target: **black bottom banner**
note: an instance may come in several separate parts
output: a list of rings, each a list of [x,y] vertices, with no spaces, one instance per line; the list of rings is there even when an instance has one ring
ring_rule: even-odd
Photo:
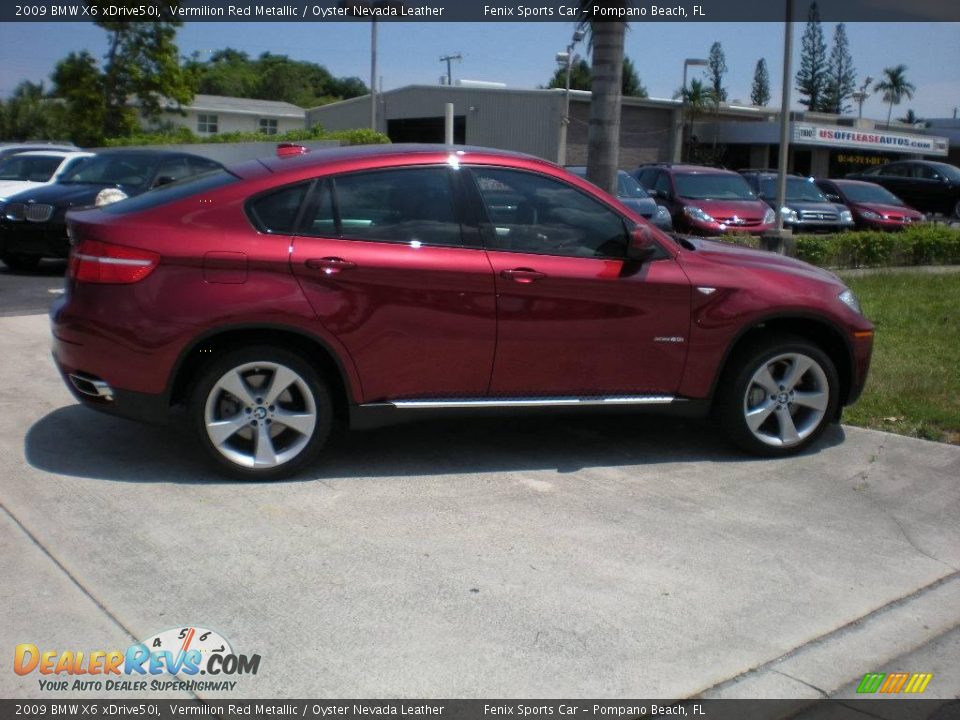
[[[863,720],[871,717],[886,720],[960,720],[960,700],[869,699],[832,700],[687,700],[674,702],[663,700],[336,700],[164,700],[90,700],[24,701],[0,699],[0,719],[7,720],[18,718],[36,720],[86,718],[156,718],[162,720],[192,718],[232,719],[237,718],[319,718],[352,720],[385,716],[453,718],[457,720],[477,720],[495,718],[555,718],[559,720],[632,720],[636,718],[690,718],[694,720]]]

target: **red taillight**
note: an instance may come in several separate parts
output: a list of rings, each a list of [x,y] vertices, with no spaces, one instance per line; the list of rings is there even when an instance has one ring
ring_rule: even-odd
[[[123,284],[135,283],[147,277],[159,264],[160,255],[151,251],[84,239],[78,246],[72,249],[70,256],[68,276],[81,282]]]

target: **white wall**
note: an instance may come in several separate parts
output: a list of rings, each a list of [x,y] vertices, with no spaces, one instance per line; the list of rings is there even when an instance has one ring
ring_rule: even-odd
[[[218,120],[218,133],[237,132],[255,132],[259,130],[259,121],[261,117],[273,117],[269,115],[260,116],[249,114],[241,114],[221,112],[211,113],[207,112],[201,113],[194,110],[186,110],[185,116],[178,113],[164,113],[161,117],[161,123],[169,123],[178,127],[186,127],[196,134],[206,135],[198,130],[198,114],[216,115]],[[277,118],[277,130],[279,134],[292,130],[305,129],[305,118]]]

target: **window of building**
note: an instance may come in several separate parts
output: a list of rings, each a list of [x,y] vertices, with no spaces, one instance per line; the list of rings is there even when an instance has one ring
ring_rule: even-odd
[[[274,135],[278,133],[278,123],[277,119],[269,118],[259,118],[259,131],[268,135]]]
[[[218,116],[215,114],[198,114],[197,119],[197,132],[205,134],[214,134],[218,132]]]

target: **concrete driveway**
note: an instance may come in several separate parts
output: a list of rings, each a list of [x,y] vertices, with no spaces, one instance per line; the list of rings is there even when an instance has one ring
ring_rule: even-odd
[[[74,404],[50,362],[44,315],[1,317],[0,471],[0,596],[4,609],[0,646],[8,657],[16,643],[30,642],[49,649],[114,649],[174,626],[196,625],[220,631],[238,652],[263,656],[259,674],[239,679],[233,697],[688,697],[809,697],[849,691],[850,682],[932,642],[959,653],[950,631],[960,619],[960,448],[846,427],[834,429],[813,453],[785,461],[756,461],[733,452],[704,424],[620,416],[418,424],[343,437],[305,478],[272,484],[232,484],[209,475],[179,428],[155,429],[96,414]],[[0,674],[0,697],[42,697],[36,674],[20,678],[6,667]],[[932,682],[926,694],[948,698],[960,692],[955,676]]]

